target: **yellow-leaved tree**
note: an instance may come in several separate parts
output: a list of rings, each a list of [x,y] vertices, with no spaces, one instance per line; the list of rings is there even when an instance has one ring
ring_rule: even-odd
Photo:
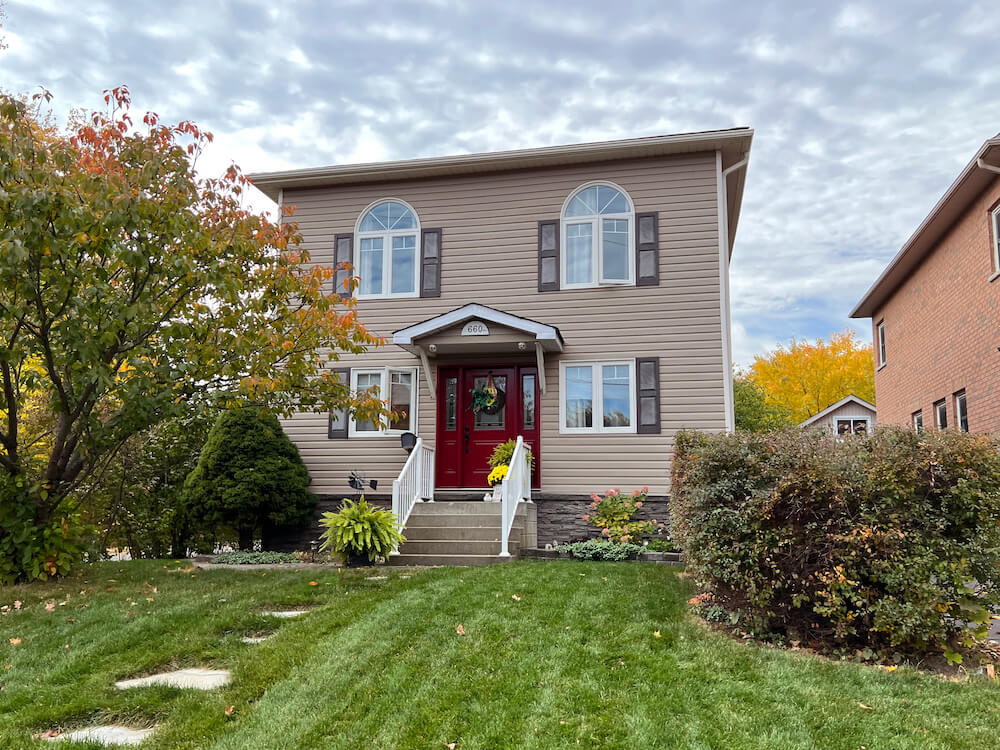
[[[764,356],[756,357],[749,374],[751,380],[766,392],[768,401],[787,410],[796,423],[805,420],[850,394],[874,403],[875,399],[872,347],[857,340],[856,333],[850,329],[840,333],[832,333],[828,340],[819,337],[815,342],[792,339],[788,347],[781,346]]]

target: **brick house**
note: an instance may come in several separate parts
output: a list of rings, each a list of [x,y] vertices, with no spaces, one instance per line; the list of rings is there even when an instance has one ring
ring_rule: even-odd
[[[983,433],[1000,432],[1000,135],[986,141],[850,314],[852,318],[871,318],[873,329],[876,394],[879,422],[925,429],[948,427]]]

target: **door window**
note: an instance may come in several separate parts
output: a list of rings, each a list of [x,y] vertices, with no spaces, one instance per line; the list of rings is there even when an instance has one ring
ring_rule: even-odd
[[[490,414],[485,410],[480,410],[474,414],[474,429],[479,430],[503,430],[506,426],[505,421],[506,403],[504,402],[496,412],[495,414]],[[506,376],[493,376],[494,386],[501,392],[506,393]],[[474,389],[478,390],[485,387],[487,383],[487,377],[476,377],[474,380]]]

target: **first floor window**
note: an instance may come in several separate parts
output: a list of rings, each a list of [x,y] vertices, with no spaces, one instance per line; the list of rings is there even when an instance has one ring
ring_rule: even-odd
[[[947,406],[945,400],[941,400],[934,405],[935,413],[936,426],[938,430],[946,429],[948,425],[947,416]]]
[[[956,424],[960,431],[965,432],[969,432],[967,406],[967,400],[965,390],[955,393],[955,414]]]
[[[561,431],[567,433],[606,432],[635,432],[635,364],[633,360],[607,362],[563,363],[561,382]]]
[[[362,369],[351,370],[351,386],[353,391],[359,394],[367,392],[386,402],[393,413],[391,417],[376,422],[362,419],[351,419],[350,434],[354,436],[374,436],[386,434],[398,434],[402,432],[412,432],[416,430],[417,382],[417,370],[413,368],[390,368]]]
[[[837,435],[848,435],[852,434],[859,435],[863,435],[869,433],[869,420],[864,418],[844,418],[836,420],[836,431]]]
[[[923,418],[922,411],[916,411],[912,416],[913,425],[915,432],[919,433],[923,433]]]

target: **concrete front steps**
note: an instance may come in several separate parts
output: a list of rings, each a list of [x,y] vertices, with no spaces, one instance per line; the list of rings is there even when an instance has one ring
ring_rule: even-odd
[[[534,504],[520,504],[508,542],[509,557],[500,557],[501,543],[501,503],[476,500],[438,500],[431,503],[419,503],[415,505],[404,530],[405,541],[399,549],[399,554],[390,556],[388,564],[396,566],[439,565],[448,566],[493,564],[517,558],[522,547],[535,545],[532,540],[536,537]]]

